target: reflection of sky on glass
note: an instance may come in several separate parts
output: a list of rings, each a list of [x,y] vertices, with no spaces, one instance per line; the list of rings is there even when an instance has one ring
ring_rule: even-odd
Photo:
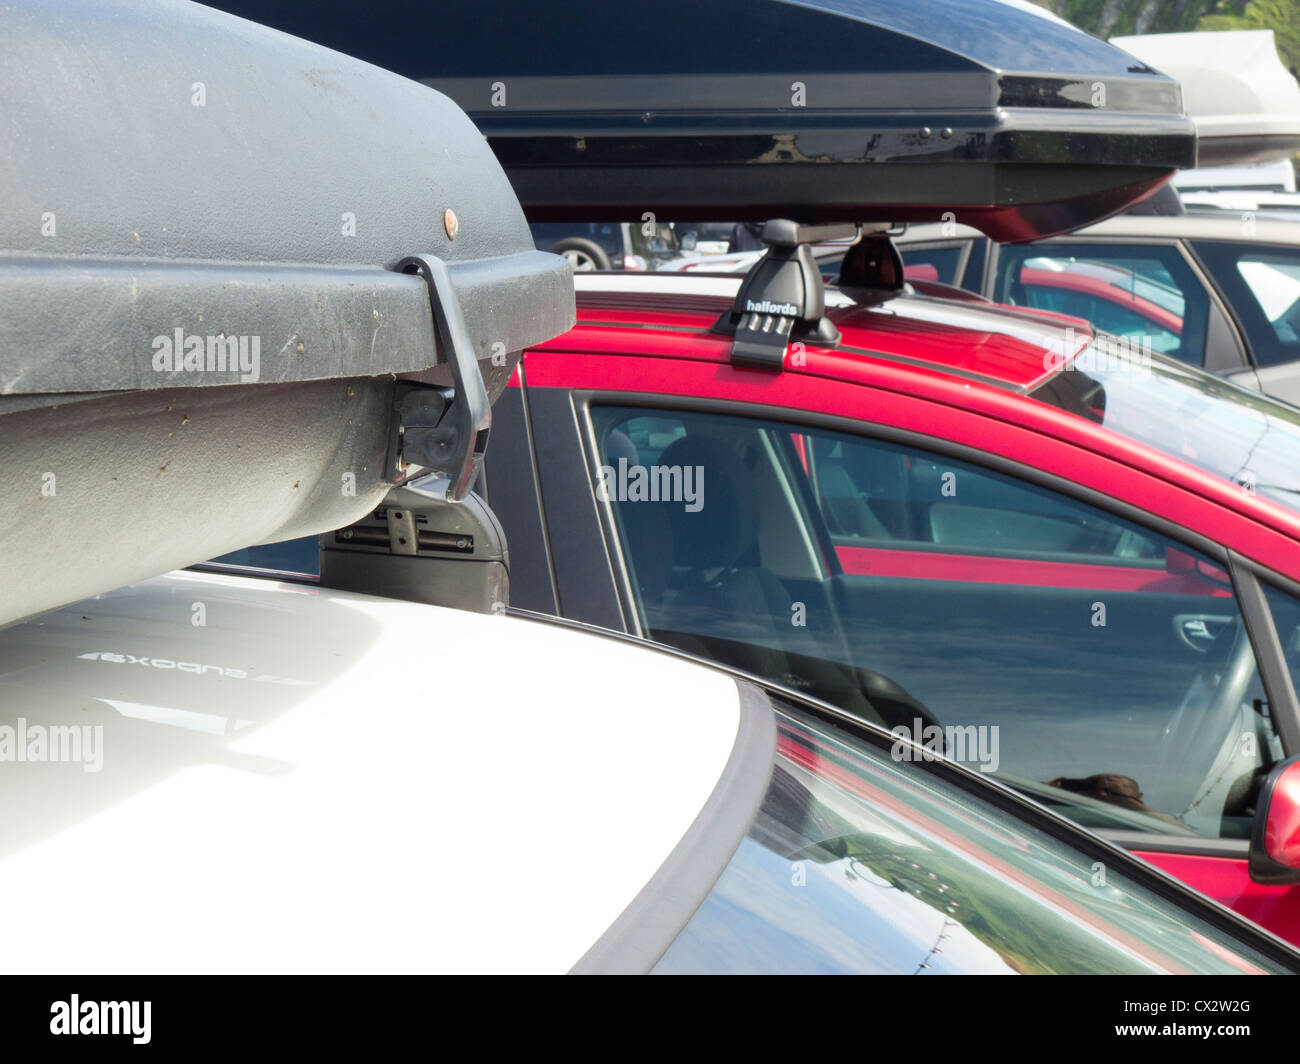
[[[1300,480],[1296,479],[1300,449],[1300,413],[1291,406],[1224,380],[1190,372],[1184,367],[1156,359],[1149,373],[1137,373],[1094,363],[1086,374],[1105,386],[1104,426],[1237,483],[1248,473],[1254,491],[1293,509],[1300,509]]]
[[[994,811],[972,795],[915,771],[797,714],[779,714],[793,728],[795,748],[807,742],[825,758],[846,755],[861,786],[848,787],[781,754],[763,810],[706,899],[655,966],[657,972],[910,974],[1043,972],[1102,973],[1155,971],[1228,972],[1236,970],[1229,953],[1269,971],[1277,967],[1201,922],[1188,910],[1169,906],[1113,869],[1104,884],[1095,883],[1091,858],[1046,833]]]
[[[805,885],[794,886],[792,862],[747,837],[712,893],[656,967],[657,972],[808,973],[814,974],[911,972],[927,961],[930,973],[972,972],[1013,974],[997,953],[930,905],[872,875],[849,875],[849,861],[840,860],[824,865],[805,860]]]

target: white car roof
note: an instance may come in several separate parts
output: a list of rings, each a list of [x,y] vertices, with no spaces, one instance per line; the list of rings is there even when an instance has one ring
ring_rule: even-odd
[[[12,920],[0,956],[3,970],[27,972],[564,972],[581,960],[666,861],[711,796],[737,743],[742,690],[731,677],[651,650],[517,618],[480,615],[275,581],[187,571],[124,588],[0,631],[0,725],[30,737],[38,727],[85,725],[102,729],[101,768],[78,764],[25,761],[0,764],[0,791],[9,814],[0,833],[0,902],[9,913],[53,913],[58,918]]]

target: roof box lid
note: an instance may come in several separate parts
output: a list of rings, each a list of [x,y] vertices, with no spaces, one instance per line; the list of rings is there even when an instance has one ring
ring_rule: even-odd
[[[1186,109],[1196,124],[1200,146],[1199,163],[1203,166],[1243,165],[1287,158],[1300,151],[1300,85],[1278,56],[1273,30],[1240,30],[1115,37],[1110,42],[1180,81]]]
[[[473,123],[448,98],[381,69],[201,6],[169,0],[62,0],[0,7],[6,61],[0,69],[6,149],[0,159],[0,413],[7,397],[284,382],[419,373],[448,361],[432,316],[428,280],[399,269],[406,256],[429,255],[445,263],[469,342],[480,359],[525,347],[563,332],[573,321],[572,282],[563,259],[537,252],[511,185]],[[258,337],[259,365],[225,357],[228,341]],[[488,379],[488,392],[499,392],[505,381]]]
[[[278,0],[214,0],[226,9],[304,36],[432,85],[455,99],[486,133],[532,221],[690,220],[869,222],[943,219],[945,211],[1002,239],[1027,239],[1093,222],[1142,197],[1176,169],[1195,164],[1195,129],[1183,115],[1177,82],[1028,4],[981,0],[659,0],[652,4],[612,4],[605,0],[567,0],[561,18],[548,6],[514,0],[432,5],[414,0],[373,0],[359,19],[351,0],[321,0],[304,9]]]

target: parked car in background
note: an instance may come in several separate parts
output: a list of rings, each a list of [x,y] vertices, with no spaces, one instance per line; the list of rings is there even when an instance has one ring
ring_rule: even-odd
[[[674,228],[683,254],[694,256],[708,256],[726,254],[732,250],[737,238],[736,225],[727,223],[692,222],[676,224]]]
[[[1072,233],[1025,245],[998,244],[962,225],[917,225],[896,239],[909,276],[961,286],[997,302],[1070,314],[1091,321],[1096,327],[1191,365],[1294,403],[1300,402],[1300,224],[1263,215],[1190,211],[1182,216],[1122,215]]]
[[[678,241],[671,226],[655,223],[533,223],[530,228],[538,248],[564,257],[575,271],[619,269],[634,270],[657,269],[660,264],[676,257],[679,252]]]
[[[954,222],[913,224],[894,236],[909,281],[957,286],[999,304],[1069,314],[1127,341],[1293,403],[1300,402],[1300,224],[1275,210],[1264,210],[1262,198],[1254,193],[1205,193],[1221,198],[1225,210],[1198,207],[1176,215],[1127,213],[1065,235],[1024,244],[998,244],[975,229]],[[680,272],[745,273],[762,252],[746,252],[695,259],[676,259],[661,268]],[[837,276],[845,248],[827,244],[814,248],[815,260],[828,280]]]

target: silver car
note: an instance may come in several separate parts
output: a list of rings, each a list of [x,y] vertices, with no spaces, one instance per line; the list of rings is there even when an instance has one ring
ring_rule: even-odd
[[[1024,245],[996,244],[974,229],[952,222],[913,226],[896,240],[909,278],[956,285],[998,301],[1083,317],[1107,332],[1295,403],[1300,403],[1300,224],[1254,212],[1194,212],[1178,215],[1123,215],[1069,234]]]

